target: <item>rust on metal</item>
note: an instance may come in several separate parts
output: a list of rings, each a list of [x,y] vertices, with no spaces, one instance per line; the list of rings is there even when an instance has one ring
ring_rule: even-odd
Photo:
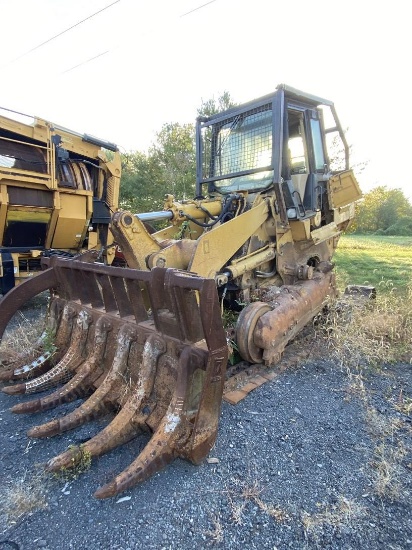
[[[57,282],[55,275],[56,273],[54,269],[49,268],[30,280],[30,285],[22,284],[14,288],[4,296],[1,300],[0,332],[0,338],[2,337],[9,321],[10,321],[16,311],[22,307],[29,299],[54,286]]]
[[[239,316],[237,327],[237,341],[243,357],[256,363],[262,362],[268,365],[278,363],[286,346],[302,329],[325,305],[328,299],[336,296],[335,275],[331,271],[326,273],[316,272],[312,279],[298,282],[293,285],[283,285],[274,300],[270,302],[254,302],[244,308]]]
[[[12,410],[18,413],[39,412],[82,397],[83,403],[69,414],[33,428],[28,432],[31,437],[49,437],[77,427],[110,411],[118,411],[106,428],[79,448],[71,448],[48,462],[47,469],[51,471],[75,465],[85,452],[94,457],[107,452],[144,432],[153,433],[149,443],[132,464],[96,493],[97,499],[113,496],[146,479],[178,456],[198,464],[206,457],[216,438],[225,377],[228,349],[220,315],[220,308],[214,281],[176,270],[156,268],[149,272],[134,269],[118,268],[55,257],[50,260],[49,267],[43,274],[15,288],[4,300],[8,313],[2,317],[1,335],[16,308],[16,302],[11,306],[13,293],[19,305],[49,287],[52,291],[50,309],[56,332],[56,342],[62,349],[48,371],[33,378],[40,371],[21,363],[8,372],[10,380],[19,380],[18,384],[2,388],[7,393],[35,393],[63,383],[61,387],[48,395],[14,406]]]

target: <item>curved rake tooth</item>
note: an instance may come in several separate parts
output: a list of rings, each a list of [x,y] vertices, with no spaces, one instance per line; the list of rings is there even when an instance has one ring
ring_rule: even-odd
[[[90,456],[94,457],[99,456],[129,441],[141,433],[145,418],[141,411],[144,405],[144,401],[150,396],[154,385],[157,363],[160,357],[166,350],[165,343],[152,333],[147,339],[144,346],[142,361],[138,381],[130,396],[121,410],[115,417],[102,431],[79,447],[70,449],[51,460],[46,467],[48,471],[56,471],[61,469],[75,466],[85,452]]]
[[[114,496],[139,483],[147,479],[155,473],[161,470],[177,456],[174,447],[175,440],[181,427],[181,417],[175,402],[172,404],[157,430],[139,456],[122,472],[111,482],[103,486],[96,491],[94,497],[101,499]]]
[[[104,485],[97,490],[94,495],[97,498],[107,498],[112,497],[147,479],[154,474],[169,464],[177,455],[174,449],[174,441],[176,437],[176,433],[180,427],[181,419],[179,414],[175,412],[175,403],[168,411],[157,430],[141,453],[122,473],[115,477],[113,481]]]
[[[91,420],[106,413],[115,400],[115,391],[122,380],[122,376],[126,369],[130,344],[136,338],[135,331],[124,325],[120,329],[117,335],[117,347],[114,359],[109,371],[102,383],[88,399],[77,408],[69,414],[41,426],[30,429],[30,435],[36,437],[43,437],[59,433],[63,433],[82,425]]]
[[[41,374],[45,369],[46,370],[49,359],[53,357],[57,350],[55,347],[54,350],[50,352],[48,351],[28,365],[19,368],[11,372],[11,376],[2,378],[0,375],[0,380],[9,381],[16,379],[27,378],[33,377],[37,374]],[[6,386],[2,389],[3,392],[10,395],[22,394],[26,394],[26,382],[23,383]]]
[[[68,347],[72,330],[72,321],[76,313],[73,307],[66,305],[63,309],[62,318],[57,331],[55,345],[57,350],[53,358],[54,359],[59,361]],[[12,381],[13,379],[32,378],[46,367],[47,369],[47,360],[43,360],[43,358],[39,356],[38,360],[33,361],[30,365],[25,365],[13,370],[12,376],[8,378],[8,381]],[[8,387],[1,389],[6,393],[13,394],[26,392],[26,383],[18,384],[15,390],[9,390]],[[57,311],[58,305],[56,305],[56,308],[51,309]],[[17,371],[17,375],[15,377],[15,371]]]
[[[12,385],[10,386],[6,386],[1,389],[1,391],[5,393],[5,394],[12,395],[24,394],[26,391],[26,385],[25,383],[21,383],[19,384]]]
[[[83,309],[77,317],[77,321],[68,350],[58,364],[44,374],[28,382],[15,386],[12,390],[7,386],[2,390],[6,393],[37,393],[66,381],[73,376],[73,372],[77,369],[84,360],[82,355],[87,339],[89,326],[92,321],[92,317]],[[13,407],[13,412],[18,413],[30,412],[30,406],[26,403]],[[27,411],[24,407],[27,406]]]
[[[54,354],[57,349],[52,352],[44,352],[34,360],[31,360],[32,354],[23,361],[20,361],[24,364],[21,367],[10,369],[0,373],[0,381],[8,382],[13,380],[26,379],[42,373],[47,366],[47,363]],[[44,340],[46,337],[46,333],[42,333],[45,335]]]
[[[54,355],[57,350],[58,349],[53,347],[53,350],[44,352],[38,357],[30,362],[27,362],[22,366],[13,370],[8,371],[8,378],[6,375],[7,373],[3,373],[3,375],[0,375],[0,380],[9,381],[14,380],[18,380],[24,378],[26,379],[41,374],[46,367],[47,369],[47,363]]]
[[[8,382],[12,380],[13,380],[13,373],[14,373],[13,369],[8,369],[1,372],[0,373],[0,382]]]
[[[103,358],[107,339],[107,334],[112,328],[110,321],[104,317],[100,317],[96,324],[91,356],[87,358],[82,362],[72,378],[62,387],[58,390],[45,397],[39,399],[16,405],[10,409],[15,413],[30,413],[42,411],[54,408],[63,403],[67,403],[80,398],[89,396],[94,389],[93,382],[97,376],[96,371],[99,368]],[[44,437],[54,435],[55,425],[55,421],[32,428],[27,434],[32,437]],[[53,424],[52,433],[45,427]]]
[[[76,374],[63,388],[45,397],[12,406],[10,411],[16,414],[34,413],[47,410],[54,408],[63,403],[67,403],[77,399],[89,396],[92,391],[90,387],[85,385],[85,379],[91,372],[89,368],[85,369],[82,368],[81,372]]]
[[[15,366],[5,371],[0,373],[0,381],[8,381],[32,378],[37,375],[42,374],[48,366],[50,359],[56,355],[57,350],[62,348],[62,345],[53,347],[52,351],[44,351],[45,345],[51,336],[56,335],[56,342],[58,338],[58,331],[61,309],[60,301],[55,298],[50,305],[49,313],[46,322],[45,328],[38,340],[34,344],[32,350],[19,355],[9,363],[13,365],[19,364],[20,366]],[[39,356],[33,360],[34,355]]]
[[[191,352],[190,348],[185,348],[179,359],[178,377],[174,391],[174,395],[166,413],[149,442],[135,460],[111,482],[98,489],[95,493],[95,497],[101,499],[114,496],[143,481],[162,469],[178,455],[177,446],[188,439],[190,432],[186,422],[183,407],[188,386],[188,373],[190,356]]]

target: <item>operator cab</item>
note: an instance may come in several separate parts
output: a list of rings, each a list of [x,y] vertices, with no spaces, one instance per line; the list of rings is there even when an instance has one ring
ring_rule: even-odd
[[[332,102],[299,91],[284,85],[279,85],[275,93],[207,118],[198,117],[197,126],[197,195],[202,195],[202,187],[206,185],[209,193],[229,194],[246,191],[250,193],[266,191],[274,187],[285,221],[314,217],[321,210],[326,190],[326,183],[331,174],[328,147],[333,141],[336,150],[338,140],[345,153],[346,169],[348,169],[348,147]],[[325,130],[325,109],[332,125]],[[325,138],[333,132],[338,139]]]

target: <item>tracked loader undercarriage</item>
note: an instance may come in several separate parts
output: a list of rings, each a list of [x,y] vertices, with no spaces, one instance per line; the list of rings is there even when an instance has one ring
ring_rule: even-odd
[[[271,95],[197,122],[197,199],[179,202],[168,194],[163,211],[136,215],[119,211],[112,216],[111,231],[127,262],[128,268],[107,266],[95,262],[97,255],[91,252],[73,259],[44,258],[42,274],[12,290],[0,303],[0,337],[14,313],[31,297],[50,288],[51,297],[45,334],[36,345],[36,359],[24,356],[3,370],[0,377],[7,385],[2,390],[10,395],[38,393],[59,385],[58,389],[12,407],[14,413],[33,413],[55,407],[64,402],[83,399],[79,407],[67,415],[29,430],[29,437],[47,437],[70,430],[109,411],[116,413],[105,429],[78,448],[71,448],[48,462],[47,469],[54,471],[75,465],[85,453],[93,457],[101,455],[146,431],[153,434],[147,446],[128,468],[95,493],[99,499],[113,496],[147,478],[178,456],[199,464],[207,455],[216,440],[229,349],[235,349],[242,361],[270,366],[278,362],[286,346],[337,292],[332,259],[339,237],[354,216],[354,202],[361,197],[358,185],[348,166],[347,144],[332,103],[282,85]],[[334,174],[326,148],[329,137],[339,136],[345,153],[345,168]],[[149,234],[146,222],[168,219],[171,225]],[[334,123],[329,130],[324,127],[323,110],[329,108]],[[224,326],[228,311],[237,320],[234,327]],[[54,339],[52,348],[44,346],[50,333]]]

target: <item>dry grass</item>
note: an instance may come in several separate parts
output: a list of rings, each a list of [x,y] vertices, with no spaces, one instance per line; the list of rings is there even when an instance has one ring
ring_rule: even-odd
[[[365,409],[365,421],[368,432],[377,442],[373,451],[373,458],[369,463],[371,474],[371,480],[372,492],[380,498],[392,501],[402,498],[404,491],[404,472],[401,463],[408,453],[402,441],[398,441],[398,434],[404,424],[400,418],[381,414],[373,407],[361,374],[353,374],[348,371],[349,379],[347,391],[350,395],[354,395],[363,402]]]
[[[277,522],[283,522],[291,519],[289,515],[279,507],[264,501],[262,497],[263,490],[260,483],[255,477],[251,477],[250,472],[245,479],[231,478],[223,492],[228,499],[231,515],[231,519],[235,525],[243,525],[244,519],[247,512],[247,508],[250,503],[254,504],[264,513]],[[219,515],[215,514],[211,516],[212,529],[202,532],[205,536],[209,537],[211,543],[222,543],[224,536],[224,529]]]
[[[369,433],[378,440],[373,452],[373,458],[369,464],[371,471],[371,482],[374,493],[382,499],[387,499],[391,501],[401,499],[404,491],[404,471],[401,463],[403,459],[408,453],[402,441],[397,441],[397,435],[404,425],[399,418],[387,417],[379,413],[373,407],[368,406],[366,410],[366,425]]]
[[[367,300],[358,298],[354,299],[346,298],[330,305],[327,312],[315,322],[316,336],[326,345],[333,356],[341,365],[351,369],[361,366],[374,366],[403,361],[412,363],[412,285],[402,300],[393,293],[380,294],[378,289],[377,299]]]
[[[403,424],[400,419],[389,416],[385,416],[379,413],[375,408],[368,404],[365,415],[366,426],[370,434],[371,435],[376,438],[380,438],[384,439],[389,438],[390,441],[394,441],[396,433],[400,430]]]
[[[403,428],[403,423],[399,418],[392,416],[386,416],[380,413],[371,405],[370,398],[360,374],[353,375],[349,372],[349,382],[347,390],[350,395],[354,395],[363,402],[365,409],[365,422],[367,431],[377,442],[373,451],[373,459],[368,463],[371,470],[371,480],[372,492],[381,498],[392,501],[401,497],[403,493],[404,482],[401,463],[402,459],[408,454],[402,442],[397,441],[398,433]]]
[[[238,525],[242,525],[244,513],[248,503],[251,502],[258,506],[259,509],[277,522],[283,522],[289,519],[289,515],[281,508],[270,503],[266,503],[261,497],[264,491],[257,479],[250,480],[241,480],[232,478],[230,486],[226,488],[225,492],[229,502],[233,522]]]
[[[206,536],[210,537],[211,541],[215,543],[221,543],[223,540],[223,528],[219,517],[215,515],[211,517],[211,521],[213,528],[204,532]]]
[[[27,477],[27,472],[23,479],[14,479],[0,490],[0,513],[5,516],[6,523],[10,525],[14,524],[21,519],[37,511],[47,508],[48,505],[46,500],[47,488],[47,482],[44,474],[36,474],[31,477]]]
[[[354,396],[363,401],[366,402],[368,401],[368,397],[366,387],[365,387],[363,374],[361,372],[353,373],[348,367],[347,369],[348,383],[345,389],[347,394],[347,397]]]
[[[370,435],[374,439],[373,458],[368,464],[371,480],[372,492],[380,498],[392,501],[403,498],[405,481],[402,473],[403,467],[401,463],[407,453],[400,436],[404,423],[399,416],[379,413],[373,405],[372,397],[365,384],[365,373],[372,367],[378,368],[391,363],[405,362],[412,363],[412,287],[409,287],[406,297],[400,299],[392,292],[379,294],[379,288],[376,300],[345,299],[330,305],[327,312],[315,325],[316,338],[321,341],[321,347],[326,346],[332,357],[347,373],[346,399],[356,398],[362,402],[365,412],[365,426]],[[393,408],[405,415],[411,415],[412,401],[401,389],[399,396],[388,400]],[[331,516],[329,512],[314,519],[318,522],[326,521],[326,516]],[[313,518],[305,518],[309,526],[304,528],[310,531]],[[334,509],[332,516],[339,510]]]
[[[26,317],[23,312],[18,311],[16,315],[17,319],[16,322],[17,324],[15,328],[7,331],[6,332],[0,344],[0,368],[2,364],[6,365],[18,359],[18,357],[24,353],[29,353],[33,348],[33,343],[38,340],[44,328],[44,322],[41,321],[33,323],[34,322]]]
[[[391,501],[398,499],[402,496],[404,485],[401,462],[408,452],[402,442],[397,441],[398,433],[403,427],[403,423],[400,418],[381,414],[372,405],[361,374],[353,374],[348,371],[349,382],[346,390],[349,396],[354,396],[363,402],[365,409],[365,418],[366,428],[369,433],[377,442],[373,452],[373,458],[369,463],[372,473],[371,478],[372,492],[382,499],[386,498]]]
[[[264,502],[258,497],[253,500],[258,506],[261,510],[277,522],[280,523],[287,521],[290,517],[288,513],[279,506],[274,506],[273,504],[269,504]]]
[[[324,527],[329,526],[333,527],[336,531],[340,531],[346,527],[354,526],[358,520],[365,516],[366,512],[366,508],[361,505],[354,500],[348,499],[341,495],[337,498],[337,503],[332,505],[326,505],[324,511],[314,514],[309,514],[304,512],[301,519],[303,526],[306,538],[311,537],[316,539]]]
[[[405,415],[411,415],[412,411],[412,398],[408,397],[409,396],[404,395],[402,388],[395,404],[395,408],[400,412]]]
[[[373,484],[374,492],[381,498],[385,498],[391,500],[396,500],[400,498],[403,492],[403,469],[401,466],[402,459],[406,456],[407,452],[403,444],[401,443],[394,447],[390,447],[381,442],[375,449],[374,458],[371,463],[373,470]]]

